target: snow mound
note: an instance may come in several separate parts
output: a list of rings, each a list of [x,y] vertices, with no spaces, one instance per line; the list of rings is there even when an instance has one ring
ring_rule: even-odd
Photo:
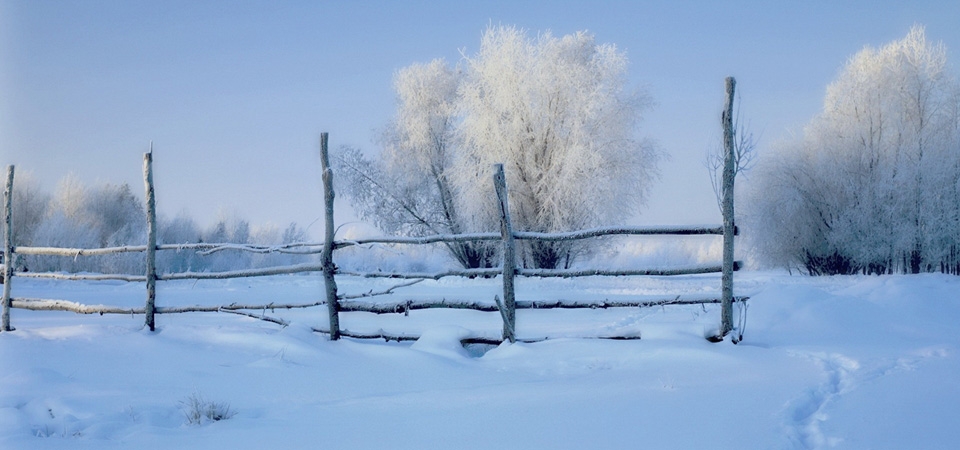
[[[463,339],[470,337],[470,331],[462,327],[450,325],[433,328],[425,330],[420,337],[410,348],[423,352],[454,359],[471,357],[471,354],[466,350],[462,344]]]

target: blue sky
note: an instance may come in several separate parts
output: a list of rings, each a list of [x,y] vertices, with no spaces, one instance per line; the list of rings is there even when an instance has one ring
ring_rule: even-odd
[[[670,159],[661,165],[663,176],[652,191],[653,198],[635,223],[719,223],[720,219],[703,162],[705,152],[718,144],[724,76],[737,77],[743,118],[758,137],[761,158],[778,141],[797,133],[820,108],[824,90],[850,56],[867,45],[878,46],[904,36],[913,24],[926,25],[928,39],[945,42],[954,68],[960,51],[960,2],[713,1],[595,1],[573,2],[496,1],[479,2],[321,1],[289,2],[103,1],[0,1],[0,165],[16,164],[18,172],[29,172],[50,192],[69,171],[87,182],[126,182],[141,190],[142,153],[154,142],[158,209],[169,217],[183,211],[207,225],[222,211],[243,217],[255,224],[270,222],[282,227],[293,220],[306,227],[322,215],[318,152],[319,133],[329,131],[332,148],[346,143],[376,152],[372,138],[393,114],[392,74],[400,67],[441,57],[456,64],[462,51],[472,55],[487,24],[515,25],[535,33],[549,29],[557,36],[585,29],[628,53],[630,86],[646,89],[656,103],[643,120],[641,134],[656,140]],[[311,235],[320,236],[322,221],[310,226]],[[346,204],[339,206],[341,220],[349,220]]]

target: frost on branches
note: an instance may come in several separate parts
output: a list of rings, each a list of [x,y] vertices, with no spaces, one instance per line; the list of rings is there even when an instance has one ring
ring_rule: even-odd
[[[808,124],[801,139],[782,146],[775,158],[763,162],[752,199],[745,204],[753,208],[754,237],[762,257],[775,264],[798,265],[811,274],[870,273],[940,271],[955,273],[960,269],[960,124],[960,87],[947,68],[945,47],[927,41],[922,27],[914,27],[905,38],[877,49],[865,48],[850,59],[836,80],[828,86],[823,111]]]
[[[415,64],[400,70],[395,76],[394,85],[398,98],[397,115],[378,139],[383,148],[378,160],[367,159],[358,149],[344,148],[336,156],[335,163],[338,174],[344,181],[343,186],[354,207],[363,219],[371,222],[386,233],[419,236],[442,234],[456,234],[477,231],[461,212],[451,174],[457,149],[455,132],[457,92],[461,73],[448,67],[443,60],[435,60],[428,64]],[[457,242],[444,244],[460,264],[468,269],[490,267],[495,263],[496,247],[486,242]]]
[[[638,212],[657,173],[658,154],[652,145],[636,136],[640,115],[648,102],[643,94],[626,90],[626,56],[611,45],[597,45],[592,35],[582,32],[557,38],[546,32],[533,39],[514,27],[490,27],[483,35],[478,53],[464,58],[459,69],[450,68],[442,61],[413,65],[398,72],[394,80],[399,102],[396,117],[382,137],[383,151],[377,160],[369,160],[356,151],[341,153],[341,166],[347,168],[345,191],[352,197],[359,213],[389,233],[432,234],[497,230],[498,213],[492,182],[492,164],[504,163],[515,229],[526,231],[555,232],[618,224]],[[587,249],[572,242],[525,242],[522,255],[524,266],[542,268],[567,266]],[[489,266],[495,256],[489,244],[471,244],[480,264],[465,257],[466,248],[449,248],[465,267]]]

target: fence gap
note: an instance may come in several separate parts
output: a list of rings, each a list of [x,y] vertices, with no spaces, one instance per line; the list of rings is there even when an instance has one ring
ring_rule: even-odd
[[[727,335],[733,328],[733,316],[732,312],[733,294],[734,248],[735,227],[734,216],[734,184],[736,167],[734,141],[733,116],[733,105],[736,82],[733,77],[727,77],[725,81],[726,95],[725,107],[722,117],[724,148],[724,168],[722,178],[723,247],[721,309],[721,324],[719,336],[721,338]]]
[[[145,252],[146,266],[146,284],[147,296],[145,308],[145,324],[151,332],[155,330],[156,267],[157,232],[156,221],[155,194],[153,182],[152,159],[153,146],[151,141],[150,151],[144,154],[144,160],[143,167],[146,196],[147,243]]]
[[[502,278],[504,299],[502,305],[498,303],[504,323],[503,328],[503,340],[508,340],[513,344],[516,340],[515,330],[516,314],[516,308],[514,282],[516,270],[515,240],[509,211],[508,194],[503,166],[503,164],[495,164],[494,183],[500,211],[501,227],[501,233],[503,241],[503,255]]]
[[[12,207],[13,186],[15,169],[13,165],[9,165],[7,171],[7,176],[4,193],[4,218],[5,230],[3,254],[4,255],[3,276],[2,313],[2,318],[0,318],[0,331],[13,331],[14,328],[10,326],[11,290],[11,280],[13,276],[14,261],[15,257],[13,244]]]
[[[335,193],[333,187],[333,173],[330,167],[328,151],[328,133],[324,132],[321,135],[321,159],[325,209],[325,238],[321,256],[322,271],[324,279],[329,320],[330,339],[334,341],[340,339],[339,318],[339,304],[335,274],[336,268],[333,261],[334,239],[335,235],[334,220],[334,205]]]

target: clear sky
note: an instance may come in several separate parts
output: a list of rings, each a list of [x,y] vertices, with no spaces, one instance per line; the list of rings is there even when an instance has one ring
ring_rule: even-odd
[[[904,36],[913,24],[925,24],[928,39],[945,42],[953,68],[960,57],[960,1],[542,1],[156,1],[90,1],[0,0],[0,165],[15,164],[52,192],[58,180],[72,172],[89,184],[97,182],[127,183],[142,190],[141,157],[153,140],[158,210],[169,217],[184,211],[208,226],[222,211],[248,219],[253,225],[270,222],[282,227],[293,220],[305,228],[322,216],[318,152],[320,131],[329,131],[331,147],[348,144],[376,152],[373,136],[393,115],[392,75],[400,67],[441,57],[452,63],[477,50],[482,32],[491,22],[561,35],[583,30],[593,32],[599,42],[617,44],[630,58],[630,85],[647,89],[656,103],[642,123],[642,134],[654,139],[670,157],[637,224],[720,223],[720,217],[703,163],[705,152],[719,143],[724,76],[737,77],[743,118],[758,139],[761,158],[773,144],[794,134],[820,109],[824,91],[848,58],[865,46],[879,46]],[[323,220],[310,226],[310,234],[320,236]],[[339,205],[340,221],[349,220],[347,205]]]

